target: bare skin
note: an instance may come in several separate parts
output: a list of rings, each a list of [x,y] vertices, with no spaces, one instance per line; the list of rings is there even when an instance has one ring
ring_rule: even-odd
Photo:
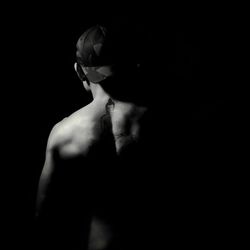
[[[111,171],[115,178],[119,179],[113,171],[113,167],[119,168],[118,164],[120,157],[123,160],[129,158],[127,153],[129,150],[134,151],[141,138],[141,131],[144,123],[143,120],[147,114],[148,108],[144,106],[139,106],[132,103],[124,102],[117,100],[104,91],[100,85],[91,83],[89,88],[84,82],[86,89],[91,91],[93,96],[93,101],[88,105],[77,111],[54,126],[49,137],[47,146],[45,163],[42,172],[40,180],[37,201],[37,218],[40,218],[46,205],[49,196],[58,195],[52,191],[58,180],[55,176],[61,171],[65,171],[70,174],[59,178],[64,179],[63,190],[68,183],[71,183],[70,178],[74,179],[74,175],[81,179],[80,175],[89,175],[88,170],[84,170],[89,163],[91,162],[96,170],[92,170],[95,176],[94,181],[90,181],[91,185],[95,185],[97,192],[89,196],[94,196],[97,202],[91,203],[93,197],[88,200],[85,196],[85,192],[89,192],[78,183],[75,189],[70,185],[66,190],[70,193],[79,193],[81,201],[85,206],[92,206],[86,213],[87,218],[86,222],[87,232],[86,240],[76,239],[79,249],[99,250],[106,249],[111,249],[112,246],[118,249],[116,231],[113,224],[113,219],[103,213],[103,211],[112,210],[113,205],[107,205],[102,202],[103,198],[109,193],[112,180],[104,187],[105,191],[99,189],[103,180],[109,180],[109,177],[105,178],[107,168],[107,172]],[[67,196],[64,196],[63,202],[68,203]],[[58,201],[59,208],[65,206]],[[116,187],[119,191],[119,187],[114,183]],[[112,167],[106,168],[107,164]],[[64,192],[62,191],[59,186],[59,192]],[[77,181],[72,180],[72,184]]]

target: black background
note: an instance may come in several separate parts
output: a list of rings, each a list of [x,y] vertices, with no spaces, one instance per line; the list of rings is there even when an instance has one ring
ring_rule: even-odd
[[[235,158],[231,146],[235,136],[230,132],[232,128],[239,120],[235,104],[235,94],[231,82],[235,77],[232,69],[236,68],[232,48],[232,31],[233,23],[223,6],[178,6],[168,5],[160,7],[150,8],[143,6],[136,8],[114,8],[93,6],[82,4],[52,6],[43,4],[15,6],[15,12],[10,7],[10,14],[4,21],[9,24],[5,29],[3,51],[7,58],[5,62],[7,77],[4,84],[5,107],[9,108],[4,110],[4,126],[3,133],[7,138],[5,145],[7,149],[5,166],[11,173],[9,178],[3,178],[4,188],[7,192],[6,213],[3,214],[6,222],[5,230],[9,233],[8,246],[32,242],[32,222],[37,184],[44,159],[46,144],[49,132],[55,123],[90,101],[74,71],[75,44],[79,36],[90,26],[104,20],[110,20],[116,16],[127,15],[147,21],[151,29],[155,30],[155,44],[148,49],[154,50],[157,55],[158,62],[152,61],[152,73],[157,66],[157,84],[153,93],[159,98],[160,116],[159,122],[163,125],[168,116],[166,103],[170,104],[174,117],[182,122],[185,131],[192,126],[193,131],[198,131],[196,137],[206,145],[206,149],[213,149],[205,156],[211,156],[208,161],[211,165],[211,171],[209,175],[215,183],[211,192],[211,200],[213,209],[218,209],[214,221],[219,221],[214,227],[225,241],[231,241],[228,237],[222,237],[224,233],[229,231],[233,219],[227,220],[231,213],[233,204],[230,199],[234,197],[236,177],[232,178],[233,169],[231,165]],[[162,94],[165,89],[170,90],[167,84],[165,67],[177,86],[171,87],[172,93]],[[165,102],[166,98],[170,98],[171,102]],[[163,46],[162,43],[168,43],[168,47]],[[202,165],[208,163],[203,159]]]

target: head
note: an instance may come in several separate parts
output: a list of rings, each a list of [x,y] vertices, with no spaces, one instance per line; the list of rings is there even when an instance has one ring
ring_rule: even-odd
[[[82,34],[77,43],[76,48],[77,46],[76,57],[76,62],[74,66],[76,72],[80,80],[82,81],[84,86],[87,91],[91,90],[93,85],[98,85],[104,80],[108,77],[110,77],[113,75],[114,71],[112,63],[105,60],[105,56],[103,56],[103,45],[105,41],[106,29],[99,25],[97,25],[90,28]]]
[[[84,32],[80,37],[76,45],[77,50],[76,53],[76,58],[75,69],[86,90],[92,90],[92,86],[99,85],[109,91],[116,89],[122,89],[123,86],[129,89],[136,87],[127,85],[129,84],[138,80],[138,74],[143,63],[144,58],[141,56],[147,53],[142,53],[145,43],[140,43],[140,39],[145,42],[145,35],[144,37],[134,28],[138,27],[135,24],[129,25],[126,22],[125,25],[109,25],[105,26],[99,25],[95,25]]]

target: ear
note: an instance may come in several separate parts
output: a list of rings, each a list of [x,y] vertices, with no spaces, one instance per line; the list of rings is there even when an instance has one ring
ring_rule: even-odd
[[[74,68],[77,74],[77,63],[75,61],[74,66]]]
[[[90,91],[90,87],[87,81],[86,82],[86,77],[80,65],[76,63],[74,64],[74,68],[79,78],[82,82],[85,89],[85,90],[89,92]]]
[[[86,77],[84,73],[82,68],[81,67],[78,63],[75,63],[74,66],[74,68],[78,76],[81,81],[86,81]]]

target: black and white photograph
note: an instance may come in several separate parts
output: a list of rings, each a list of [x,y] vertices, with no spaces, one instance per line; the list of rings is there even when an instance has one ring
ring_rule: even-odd
[[[231,43],[232,23],[219,6],[165,4],[154,8],[147,4],[138,6],[105,8],[93,3],[91,7],[83,1],[78,4],[61,4],[54,6],[47,4],[35,4],[19,7],[4,22],[11,24],[3,38],[4,42],[3,53],[7,55],[7,74],[4,95],[3,133],[7,138],[7,143],[3,143],[8,152],[4,155],[7,159],[3,164],[11,173],[9,178],[3,176],[3,184],[7,194],[7,211],[4,215],[4,231],[8,233],[6,249],[59,250],[107,250],[216,249],[235,244],[236,236],[234,230],[235,183],[239,181],[234,173],[236,153],[233,149],[235,135],[232,128],[237,126],[241,119],[236,107],[236,89],[229,84],[235,77]]]

